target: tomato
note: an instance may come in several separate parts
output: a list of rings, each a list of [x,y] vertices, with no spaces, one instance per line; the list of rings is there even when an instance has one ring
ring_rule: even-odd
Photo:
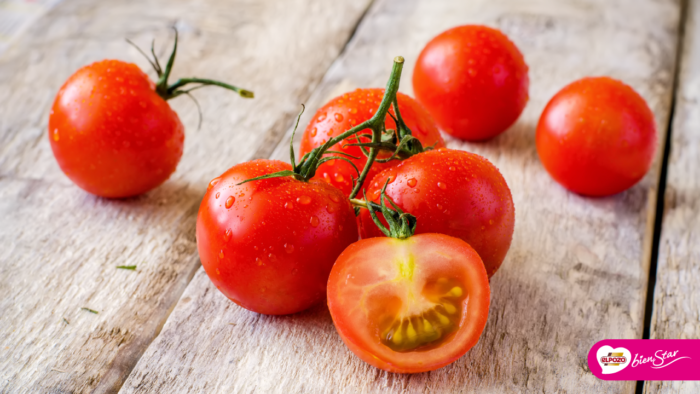
[[[429,233],[440,233],[459,238],[471,245],[479,254],[490,278],[502,263],[510,246],[514,229],[515,213],[511,192],[505,180],[496,167],[483,157],[472,153],[448,149],[441,149],[415,155],[392,168],[384,170],[374,178],[367,192],[367,197],[378,203],[381,189],[386,181],[390,179],[385,194],[404,211],[415,215],[418,221],[416,234]],[[362,238],[378,237],[384,235],[373,222],[367,209],[360,212],[360,231]]]
[[[133,196],[146,192],[163,183],[174,172],[183,152],[184,128],[179,118],[166,101],[156,93],[154,83],[136,65],[116,60],[104,60],[81,68],[67,80],[56,96],[49,119],[48,132],[52,150],[61,169],[76,185],[93,194],[104,197],[117,198]]]
[[[384,93],[384,89],[373,88],[371,89],[359,89],[330,100],[327,104],[318,110],[304,132],[301,144],[301,156],[324,143],[330,138],[338,135],[371,118],[374,113],[378,108]],[[398,92],[397,97],[400,112],[405,123],[412,132],[413,136],[420,140],[424,147],[433,146],[438,147],[444,147],[444,142],[432,118],[420,104],[410,97]],[[352,178],[357,178],[357,172],[350,164],[342,160],[334,160],[323,164],[317,169],[316,178],[324,180],[343,191],[347,197],[353,189]],[[351,160],[361,172],[367,160],[359,147],[345,147],[341,145],[358,142],[353,138],[348,138],[342,143],[336,144],[331,150],[340,151],[359,158]],[[400,161],[396,160],[385,163],[374,163],[366,179],[369,180],[381,170],[395,165]],[[387,129],[396,129],[396,125],[389,115],[385,123]],[[381,152],[378,158],[385,158],[392,155],[387,152]],[[369,142],[371,138],[361,137],[361,142]],[[370,129],[364,132],[371,133]],[[394,114],[393,109],[389,111]]]
[[[488,318],[490,291],[487,275],[478,254],[464,241],[442,234],[422,234],[405,239],[379,238],[361,240],[349,246],[340,256],[333,267],[328,283],[328,306],[338,333],[349,348],[364,361],[374,366],[391,372],[410,373],[429,371],[442,367],[458,359],[477,343]]]
[[[431,113],[442,130],[458,138],[473,141],[491,138],[503,132],[515,122],[527,104],[529,83],[528,68],[520,51],[501,31],[484,26],[466,25],[450,29],[433,38],[420,53],[413,75],[413,86],[416,97]]]
[[[590,196],[608,196],[626,190],[643,178],[650,168],[656,151],[657,137],[654,116],[644,99],[630,87],[620,81],[605,77],[579,79],[565,87],[552,98],[545,108],[537,125],[536,142],[539,157],[545,168],[556,181],[573,192]]]
[[[198,250],[202,264],[209,278],[224,295],[242,307],[263,314],[290,314],[306,309],[325,297],[327,280],[334,261],[346,247],[357,240],[356,218],[347,198],[337,189],[324,182],[313,180],[306,182],[287,177],[259,180],[237,185],[245,180],[283,170],[291,170],[291,165],[279,161],[256,160],[234,166],[211,182],[200,206],[196,229]]]

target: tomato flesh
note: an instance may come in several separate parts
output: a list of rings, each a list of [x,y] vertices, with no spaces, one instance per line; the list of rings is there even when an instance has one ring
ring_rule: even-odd
[[[104,197],[115,198],[129,197],[149,191],[167,180],[175,170],[183,153],[184,137],[184,128],[179,118],[166,101],[155,92],[155,85],[136,65],[115,60],[105,60],[83,67],[70,77],[59,91],[54,102],[49,119],[48,135],[54,155],[61,169],[76,185],[93,194]]]
[[[565,87],[552,98],[543,111],[537,127],[536,143],[539,156],[545,168],[556,181],[571,191],[587,196],[606,196],[622,192],[640,181],[651,167],[656,150],[657,136],[653,113],[643,98],[628,85],[608,77],[595,77],[578,80]]]
[[[447,149],[439,149],[418,154],[389,169],[384,170],[373,179],[367,191],[367,198],[379,203],[381,189],[388,180],[386,195],[403,210],[416,216],[418,221],[416,234],[429,233],[441,233],[462,239],[476,250],[483,261],[489,276],[493,275],[500,267],[510,247],[515,226],[515,210],[511,193],[505,180],[496,167],[483,157],[469,152]],[[374,223],[367,210],[362,210],[359,217],[361,238],[385,236]]]
[[[387,371],[415,373],[437,369],[456,360],[477,343],[487,321],[490,292],[486,271],[477,253],[464,241],[441,234],[421,234],[402,240],[387,238],[377,238],[361,240],[349,246],[340,256],[332,269],[328,284],[328,304],[334,323],[341,338],[356,355],[370,364]]]
[[[330,100],[327,104],[318,110],[304,132],[301,143],[301,156],[325,143],[329,138],[334,137],[371,118],[378,108],[384,93],[384,89],[374,88],[370,89],[358,89]],[[402,93],[398,93],[397,97],[400,112],[406,124],[411,130],[414,136],[425,146],[445,147],[444,142],[431,116],[417,101]],[[340,189],[347,196],[352,191],[353,183],[352,179],[357,178],[358,174],[350,164],[342,160],[334,160],[322,164],[317,170],[315,179],[323,180]],[[354,138],[348,138],[330,149],[356,157],[349,159],[354,163],[358,170],[362,171],[367,159],[359,147],[343,145],[359,142]],[[396,165],[399,161],[391,161],[386,163],[375,162],[366,178],[365,185],[381,170]],[[389,115],[384,125],[388,129],[396,129],[396,125]],[[391,153],[381,152],[379,158],[390,157]],[[360,137],[360,142],[370,142],[370,137]],[[330,153],[325,156],[337,155]],[[370,129],[363,132],[370,133]],[[393,114],[393,109],[389,110]]]
[[[290,177],[274,178],[238,184],[245,180],[279,171],[292,169],[290,165],[279,161],[257,160],[236,165],[212,181],[201,203],[197,220],[197,245],[203,267],[214,285],[227,297],[242,307],[259,313],[279,315],[300,312],[325,298],[328,276],[335,260],[346,247],[358,239],[355,215],[347,199],[338,189],[319,181],[302,182]]]

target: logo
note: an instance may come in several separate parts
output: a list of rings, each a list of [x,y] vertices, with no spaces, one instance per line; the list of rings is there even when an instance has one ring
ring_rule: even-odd
[[[619,372],[628,366],[631,358],[631,354],[629,350],[621,347],[615,348],[606,345],[599,348],[597,352],[597,356],[598,362],[602,368],[602,374],[611,374]]]
[[[603,340],[595,344],[589,351],[587,359],[590,371],[598,378],[604,380],[652,380],[665,381],[684,380],[700,380],[700,339],[615,339],[613,340]]]

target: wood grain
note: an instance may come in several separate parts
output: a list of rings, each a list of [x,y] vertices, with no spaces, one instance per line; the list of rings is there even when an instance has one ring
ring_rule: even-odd
[[[674,118],[672,126],[667,174],[667,182],[659,252],[650,339],[700,339],[700,245],[698,241],[700,237],[700,144],[700,4],[689,0],[686,12],[686,19]],[[695,381],[675,382],[645,382],[645,393],[700,393],[700,382]]]
[[[194,237],[196,213],[208,181],[233,165],[257,156],[269,156],[298,110],[298,103],[305,100],[338,55],[368,5],[368,1],[214,1],[94,1],[66,0],[37,22],[18,42],[0,57],[0,181],[0,369],[0,392],[115,392],[160,328],[199,266]],[[82,65],[107,57],[135,61],[146,70],[147,62],[123,41],[126,36],[146,47],[156,35],[160,54],[166,54],[171,25],[177,25],[182,41],[173,76],[207,76],[255,90],[256,100],[245,100],[221,89],[212,88],[196,92],[204,112],[203,128],[197,131],[197,110],[192,102],[179,99],[172,102],[188,130],[183,159],[173,177],[162,186],[141,197],[123,200],[98,199],[78,189],[61,173],[51,153],[46,133],[48,113],[55,93],[66,78]],[[137,265],[135,272],[115,268],[120,265]],[[98,311],[96,315],[80,308]]]
[[[641,338],[658,172],[657,166],[642,182],[626,192],[610,198],[588,199],[567,192],[551,179],[540,164],[534,145],[534,127],[547,100],[564,85],[586,75],[609,75],[629,83],[647,99],[655,114],[659,131],[663,131],[668,120],[679,19],[678,1],[534,1],[380,0],[374,3],[343,55],[335,62],[308,103],[303,125],[328,98],[357,87],[384,86],[394,55],[404,55],[407,60],[402,91],[411,93],[410,78],[418,52],[431,37],[452,26],[469,23],[483,23],[500,28],[518,44],[530,66],[531,100],[521,119],[507,133],[481,145],[449,140],[449,147],[473,151],[485,156],[501,169],[512,190],[516,208],[516,228],[512,247],[499,273],[492,280],[492,302],[489,321],[478,345],[456,363],[434,372],[412,375],[389,374],[362,363],[344,346],[335,331],[325,305],[290,317],[261,316],[233,305],[213,287],[201,269],[197,273],[156,340],[151,344],[120,392],[251,392],[270,393],[381,392],[440,393],[569,392],[632,393],[636,382],[603,382],[591,375],[585,359],[590,346],[603,338]],[[287,142],[278,147],[273,157],[286,159]]]

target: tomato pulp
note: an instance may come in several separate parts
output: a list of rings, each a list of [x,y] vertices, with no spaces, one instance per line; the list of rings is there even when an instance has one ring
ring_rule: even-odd
[[[523,110],[528,100],[529,79],[528,68],[520,51],[501,31],[484,26],[466,25],[450,29],[433,38],[422,51],[417,61],[413,76],[413,85],[416,97],[431,113],[442,130],[458,138],[473,141],[491,138],[503,132],[515,122]]]
[[[325,143],[329,138],[334,137],[371,118],[378,108],[384,93],[384,89],[374,88],[370,89],[359,89],[330,100],[325,106],[318,110],[304,132],[301,143],[301,156]],[[405,123],[412,132],[413,136],[420,140],[424,147],[433,146],[437,148],[444,147],[444,142],[431,116],[420,104],[410,97],[401,93],[397,93],[397,99],[399,106],[399,110]],[[352,178],[357,178],[358,174],[350,164],[342,160],[334,160],[323,164],[318,168],[315,178],[323,180],[342,190],[347,197],[352,190]],[[359,147],[353,146],[344,147],[343,145],[357,142],[353,136],[335,145],[331,150],[340,151],[358,158],[350,159],[361,172],[367,160]],[[396,165],[399,161],[391,161],[386,163],[375,162],[369,172],[365,184],[381,170]],[[395,122],[387,115],[386,129],[396,129]],[[383,152],[379,154],[379,159],[391,156],[390,152]],[[361,142],[370,142],[370,137],[360,137]],[[389,111],[394,114],[393,108]],[[370,129],[364,132],[371,133]],[[330,153],[325,156],[334,155]]]
[[[608,77],[591,77],[576,81],[565,87],[552,98],[543,111],[537,127],[536,143],[539,156],[545,168],[556,181],[571,191],[587,196],[606,196],[622,192],[637,183],[650,169],[656,151],[657,135],[653,113],[641,96],[626,84]]]
[[[439,149],[418,154],[389,169],[384,170],[373,179],[367,191],[367,198],[379,203],[380,191],[388,179],[386,195],[404,211],[413,214],[417,219],[416,234],[431,233],[441,233],[462,239],[477,251],[484,263],[489,277],[493,275],[502,263],[510,246],[514,229],[515,211],[510,190],[505,180],[496,167],[483,157],[469,152],[447,149]],[[377,237],[384,235],[375,225],[366,209],[359,216],[361,238]]]
[[[242,307],[263,314],[290,314],[306,309],[324,298],[329,273],[335,260],[346,247],[357,240],[356,218],[347,198],[337,189],[321,181],[302,182],[290,177],[271,178],[237,185],[245,180],[283,170],[291,170],[291,165],[279,161],[257,160],[236,165],[211,182],[200,206],[197,221],[197,245],[202,264],[209,278],[224,295]]]
[[[477,343],[487,321],[490,293],[486,271],[477,253],[464,241],[441,234],[422,234],[405,239],[379,238],[361,240],[349,246],[340,256],[333,267],[328,283],[328,306],[338,333],[349,348],[364,361],[374,366],[391,372],[410,373],[429,371],[442,367],[458,359]]]
[[[54,102],[49,119],[48,135],[54,155],[61,169],[76,185],[93,194],[104,197],[119,198],[137,195],[148,191],[164,182],[175,170],[183,152],[184,128],[179,118],[166,101],[156,93],[154,83],[136,65],[116,60],[105,60],[83,67],[70,77],[59,91]]]

